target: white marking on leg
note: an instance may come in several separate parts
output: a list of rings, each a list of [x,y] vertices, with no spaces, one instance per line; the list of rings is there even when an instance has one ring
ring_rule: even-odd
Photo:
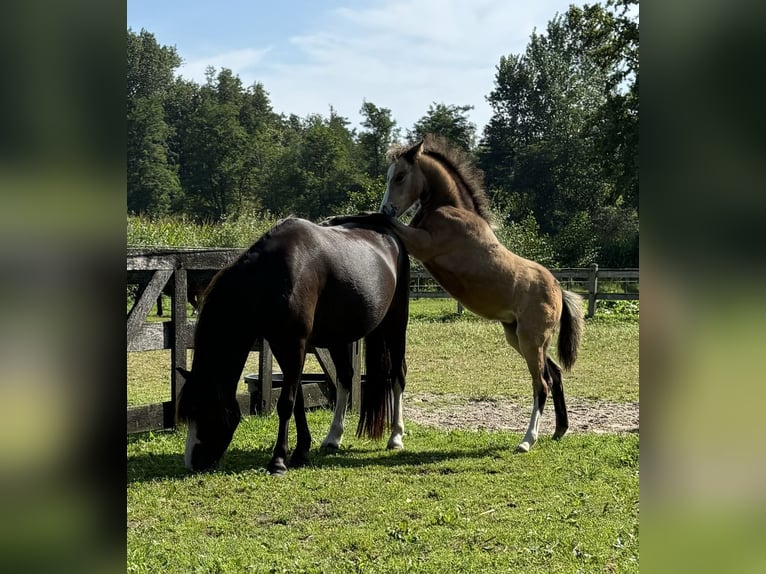
[[[189,421],[188,426],[184,460],[185,466],[188,470],[194,470],[192,466],[192,455],[194,447],[202,442],[197,437],[197,429],[196,422],[192,421]]]
[[[541,414],[538,405],[538,400],[535,395],[533,402],[532,413],[527,431],[523,440],[517,447],[517,452],[528,452],[537,440],[539,431],[539,426],[541,418]]]
[[[334,417],[327,435],[320,446],[330,448],[339,448],[344,431],[344,421],[348,403],[349,391],[339,384],[337,391],[336,403],[334,411]]]
[[[394,403],[393,407],[394,419],[392,427],[392,432],[387,445],[387,449],[403,449],[403,441],[404,427],[403,423],[402,388],[400,380],[396,379],[393,389],[394,391]]]

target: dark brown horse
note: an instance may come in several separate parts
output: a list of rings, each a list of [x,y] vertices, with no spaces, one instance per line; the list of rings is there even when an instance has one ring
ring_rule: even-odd
[[[364,336],[366,343],[366,374],[362,395],[362,411],[357,433],[380,438],[387,424],[392,430],[388,448],[401,447],[401,395],[405,381],[405,339],[408,316],[409,259],[389,225],[348,224],[341,226],[320,226],[301,219],[291,218],[279,222],[234,263],[218,272],[203,299],[194,336],[194,353],[191,371],[181,371],[186,379],[179,396],[177,417],[188,422],[185,464],[192,471],[216,467],[229,445],[241,415],[234,393],[249,352],[258,336],[267,340],[284,375],[284,384],[277,405],[279,431],[268,471],[278,475],[287,471],[288,433],[289,420],[294,412],[298,442],[290,460],[291,467],[306,464],[312,440],[305,416],[301,377],[308,345],[327,348],[335,363],[339,384],[334,420],[323,446],[338,447],[353,374],[349,345]]]
[[[523,356],[532,378],[533,402],[530,424],[516,451],[527,452],[538,438],[540,418],[548,395],[552,394],[556,418],[555,439],[562,437],[568,429],[568,415],[565,402],[561,366],[546,353],[555,330],[559,329],[557,349],[559,358],[565,370],[571,369],[576,360],[583,324],[583,311],[579,295],[563,290],[553,275],[541,265],[512,253],[499,242],[492,230],[486,196],[482,188],[481,174],[471,164],[467,157],[443,139],[430,136],[414,145],[389,150],[391,162],[387,175],[387,186],[378,220],[401,216],[419,201],[419,206],[409,225],[393,220],[394,229],[410,254],[419,260],[446,291],[466,307],[482,317],[502,322],[507,342]],[[334,222],[355,221],[357,216],[333,218]],[[367,215],[358,218],[365,221],[372,219]]]

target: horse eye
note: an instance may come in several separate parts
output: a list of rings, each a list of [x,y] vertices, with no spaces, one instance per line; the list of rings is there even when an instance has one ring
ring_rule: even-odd
[[[400,173],[396,175],[394,179],[395,183],[400,183],[404,180],[405,176],[405,174],[404,173]]]

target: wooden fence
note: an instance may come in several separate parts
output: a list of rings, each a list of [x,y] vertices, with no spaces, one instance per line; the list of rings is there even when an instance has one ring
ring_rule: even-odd
[[[187,368],[187,350],[193,346],[194,322],[188,320],[188,301],[217,270],[234,261],[241,253],[242,249],[129,249],[127,256],[127,284],[135,286],[135,302],[127,316],[127,352],[136,352],[163,349],[171,349],[170,401],[127,408],[127,433],[171,428],[175,426],[174,416],[177,393],[184,381],[177,368]],[[552,271],[566,288],[582,293],[588,299],[588,316],[595,314],[596,300],[638,299],[638,269],[600,269],[594,265],[586,269],[561,269]],[[237,398],[244,414],[263,414],[273,409],[281,391],[282,375],[273,371],[273,358],[267,341],[258,339],[252,349],[259,354],[258,374],[247,378],[248,393],[238,393]],[[303,374],[303,391],[307,407],[329,405],[334,399],[337,379],[331,358],[325,349],[311,348],[323,372]],[[411,298],[449,297],[427,272],[412,271],[410,293]],[[358,341],[352,348],[355,375],[352,386],[351,409],[358,411],[361,391],[361,345]],[[171,296],[171,321],[146,322],[148,314],[163,292]],[[629,288],[620,293],[599,293],[599,279],[635,284],[635,289]],[[458,302],[458,313],[463,311]]]

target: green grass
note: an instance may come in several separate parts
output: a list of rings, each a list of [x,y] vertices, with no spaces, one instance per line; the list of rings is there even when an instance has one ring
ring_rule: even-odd
[[[638,572],[638,484],[639,436],[570,435],[558,442],[543,437],[530,454],[517,455],[512,452],[521,435],[501,432],[438,431],[409,424],[406,451],[386,451],[383,444],[347,436],[341,452],[329,455],[313,448],[311,467],[292,470],[283,478],[270,477],[264,472],[276,433],[276,416],[244,419],[218,473],[191,476],[182,467],[183,431],[129,437],[127,511],[127,572],[479,572]],[[316,439],[321,439],[331,420],[328,410],[309,412],[309,423]],[[352,415],[349,428],[357,421]]]

